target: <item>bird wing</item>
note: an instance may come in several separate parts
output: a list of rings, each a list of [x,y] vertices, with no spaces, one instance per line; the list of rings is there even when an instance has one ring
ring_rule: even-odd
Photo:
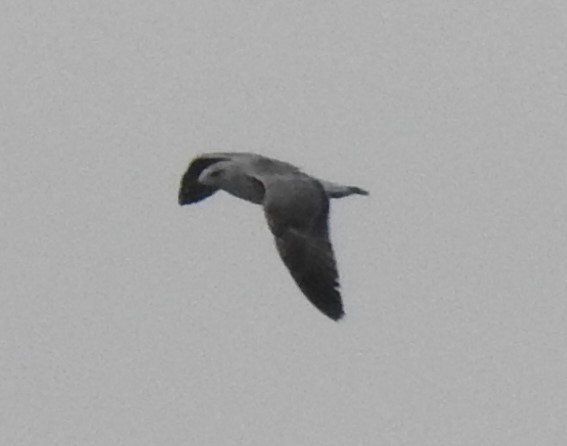
[[[194,159],[190,164],[186,172],[182,178],[178,197],[178,201],[180,205],[190,204],[198,202],[206,198],[215,193],[218,189],[210,186],[204,185],[198,182],[199,176],[203,170],[215,163],[220,161],[229,159],[228,157],[218,156],[202,156]]]
[[[280,256],[298,286],[311,303],[323,313],[336,321],[344,315],[343,305],[339,289],[339,280],[336,262],[329,236],[328,225],[328,217],[329,209],[328,200],[323,189],[319,183],[313,181],[310,190],[301,191],[300,187],[295,187],[296,196],[279,206],[274,204],[275,199],[264,207],[269,226],[275,237],[276,245]],[[317,192],[317,202],[295,204],[293,200],[309,200],[313,197],[312,192]],[[268,198],[273,195],[268,191]],[[311,209],[315,213],[310,214]]]
[[[322,239],[313,238],[293,229],[289,229],[276,239],[276,245],[281,258],[298,286],[311,303],[322,312],[334,320],[340,319],[344,314],[341,296],[339,290],[338,273],[331,245],[328,238]]]

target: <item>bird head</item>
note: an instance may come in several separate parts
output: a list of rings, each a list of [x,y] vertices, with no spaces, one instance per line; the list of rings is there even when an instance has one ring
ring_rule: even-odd
[[[223,161],[219,161],[203,170],[200,174],[198,178],[198,182],[204,185],[213,187],[222,188],[223,183],[226,182],[227,178],[229,174],[228,166],[228,162]]]

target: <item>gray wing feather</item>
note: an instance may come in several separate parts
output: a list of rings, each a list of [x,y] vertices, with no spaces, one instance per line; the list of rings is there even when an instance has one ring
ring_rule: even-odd
[[[275,185],[268,192],[268,198],[276,196],[272,201],[265,204],[264,208],[270,228],[275,237],[276,245],[280,256],[297,285],[312,304],[322,312],[334,320],[340,319],[344,314],[343,306],[339,288],[339,277],[335,258],[329,237],[328,224],[329,202],[321,184],[305,177],[292,183]],[[290,188],[296,190],[292,201],[279,200],[276,188],[284,195]],[[297,183],[303,181],[303,188]]]
[[[276,238],[276,245],[281,258],[298,286],[311,303],[322,312],[334,320],[340,319],[344,314],[341,296],[339,290],[338,273],[334,256],[330,242],[327,237],[321,238],[306,235],[294,229],[288,229]]]

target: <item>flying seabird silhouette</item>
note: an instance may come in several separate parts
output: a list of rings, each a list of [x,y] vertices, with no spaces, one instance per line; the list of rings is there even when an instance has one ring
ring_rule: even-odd
[[[354,186],[347,186],[318,179],[306,174],[291,164],[252,153],[211,153],[201,155],[192,160],[181,181],[178,199],[180,205],[197,203],[221,189],[237,197],[263,206],[269,228],[275,238],[277,249],[281,258],[298,286],[311,303],[323,313],[334,320],[339,320],[344,314],[340,292],[336,262],[329,236],[328,220],[329,210],[329,198],[339,198],[355,194],[368,195],[367,191]]]

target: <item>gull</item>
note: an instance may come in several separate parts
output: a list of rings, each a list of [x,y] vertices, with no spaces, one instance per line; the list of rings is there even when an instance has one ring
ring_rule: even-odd
[[[178,201],[181,206],[197,203],[221,190],[239,198],[262,206],[270,230],[274,237],[278,253],[298,287],[314,306],[333,320],[339,320],[344,314],[336,262],[329,236],[328,216],[330,198],[340,198],[355,194],[368,195],[367,191],[355,186],[347,186],[319,179],[309,175],[289,163],[251,153],[205,153],[193,159],[181,180]]]

